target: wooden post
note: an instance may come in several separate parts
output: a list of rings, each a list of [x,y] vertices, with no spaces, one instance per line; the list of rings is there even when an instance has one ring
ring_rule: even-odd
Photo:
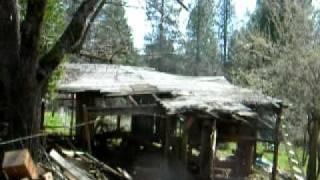
[[[183,126],[182,131],[183,129],[182,135],[181,150],[181,159],[184,164],[187,165],[188,159],[188,129],[186,119],[183,123]]]
[[[277,172],[278,157],[279,141],[279,132],[281,120],[281,109],[280,111],[277,115],[275,128],[274,133],[274,146],[273,161],[272,174],[272,178],[270,179],[275,180],[276,180]]]
[[[95,99],[102,96],[101,95],[101,94],[97,92],[79,92],[77,93],[76,94],[76,126],[80,124],[84,123],[83,110],[83,104],[84,104],[88,107],[95,107]],[[76,133],[75,136],[77,143],[79,143],[80,146],[85,147],[86,145],[85,130],[85,126],[80,126],[75,129]]]
[[[75,105],[75,94],[72,93],[71,96],[71,119],[70,124],[69,135],[72,139],[73,133],[73,129],[74,119]]]
[[[120,132],[120,131],[121,126],[120,128],[121,123],[120,125],[121,121],[121,115],[117,115],[117,124],[116,131],[119,132]]]
[[[210,179],[211,174],[211,170],[213,161],[212,146],[211,133],[212,135],[212,121],[210,120],[203,120],[202,124],[201,135],[201,140],[200,159],[200,178],[203,179]]]
[[[165,141],[164,152],[165,158],[168,158],[170,150],[171,142],[171,118],[169,115],[166,119],[165,132]]]
[[[214,120],[212,128],[211,138],[212,146],[212,160],[211,175],[211,180],[214,180],[215,172],[214,174],[215,167],[216,151],[216,143],[217,135],[216,120]]]
[[[90,128],[88,122],[89,122],[88,117],[88,112],[86,106],[87,105],[83,105],[83,119],[85,124],[84,125],[85,128],[84,129],[85,137],[86,141],[87,149],[90,154],[92,153],[91,144],[91,137]]]

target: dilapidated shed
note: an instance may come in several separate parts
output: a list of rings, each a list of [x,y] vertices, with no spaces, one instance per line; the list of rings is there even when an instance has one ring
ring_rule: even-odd
[[[59,92],[72,100],[76,111],[76,126],[87,123],[89,126],[82,126],[76,133],[76,138],[80,145],[92,151],[99,140],[116,136],[125,137],[129,136],[144,144],[157,144],[165,159],[178,159],[187,168],[192,165],[193,174],[201,179],[224,178],[228,176],[239,177],[245,177],[249,175],[255,158],[256,145],[258,141],[268,142],[274,144],[273,176],[277,167],[278,134],[282,104],[280,100],[266,96],[260,92],[243,88],[233,85],[223,77],[198,76],[198,77],[175,75],[157,71],[151,68],[117,65],[93,64],[65,64],[66,73],[58,88]],[[216,157],[216,149],[221,142],[236,142],[237,148],[233,159],[221,160]],[[115,128],[109,128],[98,136],[97,131],[101,117],[108,115],[116,115]],[[124,135],[120,126],[123,115],[130,116],[130,132]]]

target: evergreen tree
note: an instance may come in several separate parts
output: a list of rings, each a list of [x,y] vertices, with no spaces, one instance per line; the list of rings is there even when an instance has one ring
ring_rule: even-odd
[[[97,17],[97,19],[92,26],[91,30],[85,41],[82,52],[79,54],[87,57],[95,62],[106,63],[115,63],[134,64],[136,59],[137,53],[133,46],[133,42],[132,37],[131,30],[127,22],[125,15],[125,8],[124,10],[125,3],[121,0],[116,0],[106,4],[100,11]]]
[[[191,59],[193,69],[191,71],[189,68],[190,74],[197,75],[209,75],[216,74],[219,70],[217,55],[217,40],[215,34],[214,26],[215,22],[214,9],[214,0],[207,1],[203,0],[198,0],[195,4],[191,11],[187,28],[187,38],[185,47],[186,49],[186,56]]]
[[[151,66],[156,68],[161,71],[168,71],[169,66],[174,66],[175,61],[170,60],[175,53],[175,47],[178,46],[181,36],[178,25],[178,20],[181,8],[175,1],[171,0],[147,0],[146,13],[148,19],[151,24],[152,28],[152,32],[148,33],[145,37],[145,43],[146,41],[145,50],[147,63]]]
[[[230,36],[232,32],[232,20],[234,12],[234,9],[232,5],[230,0],[219,0],[218,5],[218,22],[219,36],[221,55],[221,61],[225,66],[228,60],[228,47],[229,47],[228,43],[230,39]]]
[[[241,30],[240,34],[234,36],[234,42],[232,46],[232,59],[233,67],[231,71],[231,75],[233,80],[243,85],[247,85],[261,89],[266,93],[275,96],[279,96],[294,104],[286,114],[288,120],[284,122],[289,124],[292,132],[300,131],[304,128],[308,135],[308,140],[307,151],[309,155],[307,169],[307,179],[317,179],[320,171],[319,154],[318,149],[320,114],[320,104],[319,87],[320,67],[319,58],[320,47],[316,42],[316,25],[313,14],[312,10],[311,1],[307,0],[302,1],[298,0],[286,0],[276,1],[260,0],[257,4],[257,8],[250,21],[248,28]],[[292,133],[291,136],[304,135],[300,133]]]

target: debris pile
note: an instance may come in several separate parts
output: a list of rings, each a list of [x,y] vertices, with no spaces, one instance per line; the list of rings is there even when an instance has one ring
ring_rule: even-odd
[[[7,180],[17,179],[24,180],[51,180],[55,179],[62,180],[98,180],[119,179],[128,180],[132,179],[130,175],[124,170],[120,168],[115,169],[100,161],[91,155],[85,152],[75,151],[60,149],[53,149],[47,154],[51,161],[45,164],[39,163],[35,164],[28,150],[25,149],[21,150],[10,151],[5,153],[2,165],[2,169],[5,176]]]

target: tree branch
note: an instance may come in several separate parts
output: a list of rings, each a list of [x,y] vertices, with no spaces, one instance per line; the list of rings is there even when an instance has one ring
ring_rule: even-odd
[[[187,6],[180,0],[175,0],[187,11],[189,11]]]
[[[72,53],[76,53],[81,51],[79,50],[81,50],[86,38],[85,38],[87,35],[91,27],[91,26],[95,19],[98,15],[101,9],[102,9],[106,2],[106,0],[102,0],[91,17],[87,26],[85,30],[84,29],[84,33],[83,37],[80,42],[78,46],[79,47],[74,48],[72,51]]]
[[[83,51],[79,53],[79,56],[82,56],[90,59],[94,59],[101,60],[105,62],[108,62],[109,64],[109,58],[100,56],[86,52],[83,52]]]
[[[24,62],[28,62],[32,61],[34,62],[29,63],[31,67],[35,64],[36,64],[38,53],[38,47],[40,40],[40,33],[46,6],[47,2],[47,0],[29,0],[27,5],[27,9],[26,16],[21,26],[21,42],[20,57]]]
[[[70,23],[62,35],[50,51],[42,57],[39,61],[39,66],[37,72],[37,81],[42,82],[48,80],[48,79],[52,73],[61,62],[63,58],[66,53],[71,53],[74,49],[78,48],[81,44],[82,39],[85,38],[85,34],[86,28],[88,24],[87,21],[89,16],[95,12],[95,8],[99,0],[84,0],[75,13]]]

